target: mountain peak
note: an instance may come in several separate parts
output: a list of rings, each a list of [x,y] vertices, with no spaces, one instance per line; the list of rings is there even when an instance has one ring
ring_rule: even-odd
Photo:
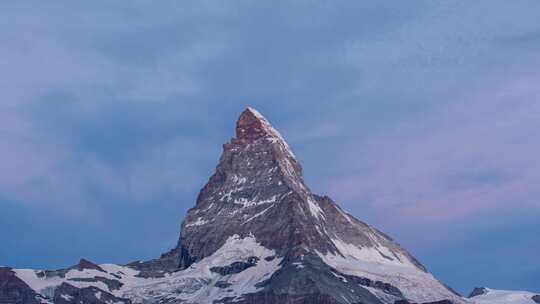
[[[94,263],[90,261],[83,258],[81,258],[78,264],[73,267],[76,268],[80,270],[81,271],[86,269],[90,269],[97,270],[103,272],[105,272],[101,267]]]
[[[346,213],[328,197],[313,194],[303,179],[301,166],[280,134],[263,115],[249,107],[241,113],[236,126],[236,137],[225,144],[215,172],[200,192],[195,207],[189,210],[183,223],[176,250],[180,268],[187,273],[204,266],[212,272],[229,276],[241,271],[241,276],[255,283],[253,293],[262,298],[234,298],[227,287],[225,291],[232,302],[242,299],[244,304],[259,303],[362,303],[371,304],[394,303],[393,300],[406,299],[418,303],[458,297],[438,281],[413,257],[389,237]],[[294,294],[308,292],[298,301],[290,298],[286,301],[278,297],[290,291],[289,286],[302,286]],[[315,294],[330,294],[334,300],[309,298]],[[240,286],[244,285],[232,277],[228,284],[222,286]],[[386,302],[373,298],[381,293],[383,298],[389,297],[392,301]],[[360,284],[375,289],[375,295],[361,288]],[[207,261],[216,261],[216,267],[207,267]],[[414,286],[423,291],[419,294],[409,286]],[[218,285],[210,294],[221,291]],[[231,255],[235,259],[223,260]],[[341,291],[333,290],[340,285]],[[206,304],[213,301],[199,301]]]
[[[236,137],[239,139],[255,140],[265,136],[269,135],[269,131],[272,127],[266,119],[259,112],[249,106],[247,109],[243,111],[238,120],[236,128]]]
[[[328,197],[313,194],[303,179],[301,166],[278,131],[256,109],[248,108],[240,116],[237,126],[237,136],[223,146],[223,151],[215,171],[198,195],[195,206],[188,211],[182,226],[177,246],[157,259],[131,263],[124,266],[108,264],[97,265],[82,258],[78,265],[65,269],[50,271],[15,270],[28,285],[19,286],[19,294],[26,293],[33,298],[45,297],[48,303],[177,303],[196,304],[200,303],[243,304],[342,304],[353,303],[376,304],[417,303],[443,303],[466,304],[463,299],[438,281],[408,252],[383,233],[345,212]],[[12,285],[5,284],[6,272],[0,268],[0,302]],[[38,304],[43,301],[26,302]],[[8,270],[8,279],[13,274]]]
[[[256,140],[263,137],[273,137],[284,141],[279,133],[262,114],[253,108],[247,107],[241,114],[237,122],[236,129],[236,138],[239,139]]]

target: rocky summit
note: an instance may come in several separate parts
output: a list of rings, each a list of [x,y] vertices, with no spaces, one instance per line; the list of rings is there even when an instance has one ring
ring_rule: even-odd
[[[77,265],[60,270],[0,269],[0,303],[92,303],[101,304],[124,303],[258,303],[262,304],[287,303],[333,304],[458,303],[468,302],[436,279],[410,254],[388,236],[345,212],[330,197],[313,194],[303,179],[302,167],[287,143],[277,130],[256,110],[248,107],[238,118],[235,137],[225,144],[215,172],[199,193],[195,206],[189,210],[182,224],[177,246],[157,259],[123,265],[105,264],[97,265],[84,259]]]

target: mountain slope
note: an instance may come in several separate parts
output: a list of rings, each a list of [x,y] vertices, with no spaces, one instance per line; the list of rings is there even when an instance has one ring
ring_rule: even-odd
[[[540,303],[540,295],[535,294],[530,292],[519,291],[515,291],[497,290],[485,288],[476,288],[473,292],[469,297],[475,304],[536,304]]]
[[[10,270],[37,294],[31,296],[39,301],[62,303],[110,303],[310,303],[318,304],[347,303],[379,304],[384,303],[423,303],[447,300],[460,304],[467,302],[438,281],[409,253],[385,234],[347,214],[328,197],[313,194],[303,180],[302,167],[284,139],[261,114],[249,107],[241,114],[236,127],[236,136],[225,146],[215,172],[200,192],[195,206],[189,210],[183,222],[178,244],[174,249],[155,260],[131,263],[123,266],[108,264],[96,265],[84,260],[72,267],[57,271]]]
[[[300,265],[303,272],[314,271],[313,276],[307,276],[306,280],[315,280],[316,275],[322,272],[341,273],[330,280],[345,281],[338,277],[344,274],[389,284],[400,290],[402,296],[410,300],[420,302],[452,298],[457,297],[431,276],[420,263],[390,238],[375,229],[345,213],[330,198],[314,195],[304,183],[302,168],[286,142],[264,117],[254,109],[248,108],[239,118],[236,129],[236,137],[226,144],[215,173],[200,193],[195,208],[190,210],[183,224],[178,250],[184,267],[211,254],[224,244],[228,237],[236,234],[243,238],[251,234],[262,246],[276,251],[277,255],[283,258],[282,273],[291,265],[296,265],[293,274]],[[395,296],[373,286],[380,294]],[[348,300],[355,301],[357,297],[352,293]],[[321,265],[335,269],[321,269]],[[318,291],[324,287],[312,286]],[[284,280],[287,276],[282,275],[278,280]],[[334,296],[339,298],[342,294]]]

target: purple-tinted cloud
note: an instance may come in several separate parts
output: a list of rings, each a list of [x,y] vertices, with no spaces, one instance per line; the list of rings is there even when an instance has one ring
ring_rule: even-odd
[[[331,182],[330,190],[348,200],[366,201],[383,214],[391,210],[398,215],[391,220],[411,222],[449,221],[480,214],[486,211],[514,209],[540,208],[540,191],[536,186],[540,181],[540,166],[537,158],[540,153],[540,143],[534,139],[540,127],[540,92],[536,84],[539,79],[535,74],[521,79],[509,79],[485,88],[484,92],[444,107],[435,115],[417,123],[402,126],[394,136],[371,142],[370,154],[361,156],[358,160],[373,165],[362,175],[350,176]]]
[[[152,3],[144,1],[118,2],[94,1],[86,3],[63,1],[54,4],[37,1],[0,4],[0,96],[0,228],[15,231],[0,237],[13,250],[0,252],[0,259],[17,266],[61,267],[76,261],[81,255],[94,254],[97,262],[124,261],[129,258],[154,257],[175,243],[179,223],[186,209],[192,206],[198,191],[213,171],[222,144],[232,136],[237,115],[247,104],[258,108],[280,129],[304,164],[307,178],[314,191],[328,194],[354,214],[404,241],[415,252],[437,254],[452,247],[458,252],[477,251],[466,264],[490,268],[484,262],[509,254],[501,250],[488,254],[490,241],[481,237],[506,230],[494,225],[471,237],[486,220],[495,223],[507,222],[508,213],[516,213],[508,224],[525,237],[504,239],[510,248],[538,248],[536,244],[522,244],[520,240],[536,237],[537,226],[522,228],[523,217],[538,215],[538,145],[535,137],[538,127],[539,34],[539,1],[483,1],[424,2],[368,1],[333,3],[289,2],[220,4],[212,1]],[[476,279],[467,274],[457,274],[450,282],[466,290]],[[465,263],[463,258],[431,259],[427,266]],[[512,277],[499,272],[499,282],[517,281],[521,271]],[[453,274],[456,267],[440,274],[443,280]],[[32,256],[36,242],[45,248]],[[538,269],[532,260],[528,268]],[[468,242],[479,241],[476,248]]]
[[[109,39],[113,39],[115,34],[129,36],[138,32],[169,25],[178,16],[170,11],[166,17],[162,14],[168,10],[155,10],[155,6],[142,4],[128,11],[117,7],[90,7],[86,10],[70,5],[52,7],[41,3],[27,4],[6,4],[0,17],[2,27],[15,30],[1,32],[0,58],[4,58],[1,63],[0,89],[2,96],[0,107],[0,190],[3,195],[27,204],[38,204],[68,215],[88,216],[90,205],[96,205],[85,193],[89,184],[113,195],[126,196],[133,201],[145,200],[164,189],[179,189],[183,191],[197,189],[198,185],[193,185],[188,158],[196,159],[200,149],[206,149],[205,143],[194,138],[182,138],[180,133],[176,138],[164,140],[145,150],[145,162],[133,162],[122,168],[112,166],[90,152],[78,156],[78,144],[86,140],[67,141],[63,130],[74,128],[61,119],[92,117],[97,120],[106,113],[111,104],[129,104],[140,102],[163,103],[182,103],[181,98],[198,94],[204,86],[197,76],[197,72],[225,49],[220,39],[207,40],[198,38],[186,43],[178,44],[157,56],[149,56],[135,63],[118,60],[114,51],[105,50]],[[187,16],[198,13],[200,6],[184,6],[182,12]],[[220,6],[204,4],[206,8],[218,15]],[[51,130],[42,122],[48,120],[61,127]],[[180,171],[164,163],[185,164],[184,170]],[[62,112],[72,112],[71,116],[52,118]],[[120,56],[126,59],[131,55],[121,52]],[[145,124],[133,120],[133,124]],[[141,48],[129,51],[134,53]],[[142,23],[140,16],[144,12]]]

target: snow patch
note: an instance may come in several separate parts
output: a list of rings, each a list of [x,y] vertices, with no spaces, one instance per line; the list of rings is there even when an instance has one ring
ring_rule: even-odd
[[[191,223],[186,224],[186,227],[199,226],[203,225],[208,223],[209,221],[202,219],[202,217],[198,217],[196,221]]]
[[[242,184],[246,183],[247,179],[246,177],[238,177],[238,175],[234,174],[232,178],[233,185],[234,184],[238,185],[242,185]]]
[[[236,234],[227,239],[224,245],[211,255],[192,265],[185,270],[173,273],[164,278],[151,279],[137,286],[133,286],[124,292],[124,296],[130,298],[136,303],[144,303],[153,299],[181,300],[187,303],[209,303],[227,297],[231,297],[240,300],[243,294],[256,292],[261,289],[254,285],[267,279],[280,268],[281,257],[266,261],[266,257],[275,256],[275,252],[260,245],[252,234],[242,238]],[[226,266],[235,262],[244,261],[254,256],[259,258],[257,264],[239,273],[223,276],[211,271],[211,267]],[[233,285],[225,289],[214,287],[217,281],[225,281]]]
[[[60,297],[67,301],[71,301],[73,298],[73,296],[62,294]]]
[[[277,201],[278,195],[273,195],[273,196],[265,200],[251,201],[245,198],[236,199],[234,202],[234,204],[242,205],[244,208],[263,204],[273,203]]]
[[[387,248],[379,245],[375,247],[360,247],[353,244],[346,243],[340,239],[332,239],[332,241],[341,254],[345,256],[345,258],[351,258],[359,261],[363,261],[375,263],[397,265],[406,267],[415,268],[416,266],[410,262],[407,258],[403,256],[402,260],[393,259],[389,256],[396,254],[392,252]]]
[[[233,193],[236,193],[243,190],[245,188],[241,187],[237,187],[239,188],[232,189],[228,191],[224,194],[222,196],[219,200],[228,202],[232,200],[232,197],[231,197]]]
[[[40,293],[47,288],[56,286],[61,285],[64,280],[58,277],[49,278],[45,279],[44,277],[38,277],[36,271],[31,269],[13,269],[17,277],[22,280],[32,289],[37,293]]]
[[[13,269],[17,276],[33,289],[36,293],[51,297],[54,293],[54,289],[63,283],[67,283],[78,288],[95,287],[108,292],[116,296],[122,296],[123,290],[139,285],[149,279],[135,277],[140,272],[131,268],[112,264],[103,264],[99,266],[106,272],[102,272],[94,269],[83,269],[82,271],[77,269],[72,269],[67,272],[63,278],[58,276],[41,277],[37,275],[40,271],[29,269]],[[101,281],[93,282],[78,281],[77,279],[88,279],[100,276],[112,280],[118,280],[124,284],[120,290],[109,290],[108,286]]]
[[[463,299],[455,295],[429,273],[427,273],[418,268],[407,259],[403,258],[401,263],[399,260],[389,260],[383,257],[380,253],[381,247],[363,248],[334,239],[333,241],[337,248],[345,256],[335,255],[330,253],[324,254],[317,252],[326,264],[342,273],[359,277],[364,277],[376,281],[385,282],[398,288],[409,301],[421,303],[448,299],[458,303],[466,303]]]
[[[265,213],[275,205],[273,205],[269,207],[254,215],[245,221],[244,224],[245,224],[262,215]]]
[[[309,209],[312,215],[317,218],[324,218],[324,214],[322,210],[318,204],[313,198],[309,197],[307,199],[307,204],[308,202]]]

